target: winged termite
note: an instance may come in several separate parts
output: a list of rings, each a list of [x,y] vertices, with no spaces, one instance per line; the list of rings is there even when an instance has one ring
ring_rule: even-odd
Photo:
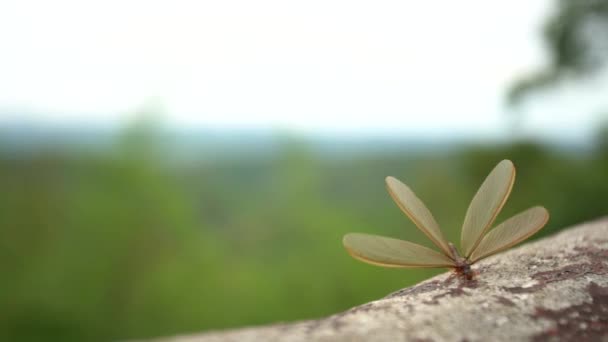
[[[480,260],[510,247],[533,235],[545,225],[549,217],[548,211],[542,207],[533,207],[508,219],[493,229],[490,229],[496,217],[506,202],[514,182],[515,168],[510,160],[502,160],[489,174],[473,198],[466,213],[461,235],[461,253],[456,249],[454,245],[446,240],[431,213],[409,187],[393,177],[386,178],[388,192],[400,208],[431,241],[439,248],[441,252],[407,241],[367,234],[353,233],[346,234],[343,239],[343,244],[350,255],[363,262],[386,267],[410,268],[431,267],[450,267],[469,280],[474,276],[470,266]]]

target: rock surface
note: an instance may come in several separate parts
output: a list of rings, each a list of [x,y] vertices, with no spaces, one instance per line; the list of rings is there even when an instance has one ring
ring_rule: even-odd
[[[157,341],[188,342],[245,341],[608,341],[608,217],[571,228],[553,236],[515,248],[484,260],[473,266],[478,275],[474,281],[468,281],[454,277],[452,272],[445,273],[411,287],[400,290],[383,298],[322,319],[191,335],[160,339]]]

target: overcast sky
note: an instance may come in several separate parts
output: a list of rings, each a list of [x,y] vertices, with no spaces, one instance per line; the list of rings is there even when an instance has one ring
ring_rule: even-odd
[[[506,130],[507,116],[503,98],[507,87],[518,77],[549,62],[540,37],[541,25],[553,9],[553,1],[493,1],[481,0],[455,1],[331,1],[241,0],[201,1],[39,1],[7,0],[0,5],[0,122],[29,121],[57,124],[123,122],[148,102],[162,103],[169,124],[190,127],[238,128],[278,128],[317,133],[392,133],[410,135],[502,136]],[[601,82],[582,90],[565,90],[537,100],[521,109],[528,115],[524,130],[550,136],[585,136],[597,125],[599,108],[607,106],[608,82]]]

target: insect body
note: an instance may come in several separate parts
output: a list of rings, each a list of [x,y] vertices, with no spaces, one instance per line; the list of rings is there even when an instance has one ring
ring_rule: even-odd
[[[386,178],[388,192],[400,208],[431,241],[439,248],[441,252],[410,242],[381,236],[357,233],[346,234],[342,241],[348,253],[356,259],[372,264],[387,267],[411,268],[422,267],[446,267],[453,268],[459,274],[468,279],[473,279],[472,264],[480,260],[510,247],[528,238],[542,228],[548,220],[549,214],[545,208],[537,206],[524,211],[508,219],[491,230],[492,224],[508,198],[515,178],[515,168],[510,160],[502,160],[490,173],[473,198],[466,213],[461,235],[461,254],[454,245],[446,240],[431,213],[409,187],[392,177]]]
[[[451,252],[452,258],[455,264],[454,269],[457,274],[461,275],[468,280],[472,280],[474,273],[471,268],[471,265],[465,258],[461,257],[456,248],[452,243],[448,243]]]

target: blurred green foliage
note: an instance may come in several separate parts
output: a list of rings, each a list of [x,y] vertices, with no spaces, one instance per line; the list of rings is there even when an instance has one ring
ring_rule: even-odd
[[[166,151],[151,127],[127,130],[106,152],[83,153],[51,148],[27,154],[15,154],[4,149],[0,156],[0,258],[0,341],[92,341],[147,337],[323,316],[375,299],[444,270],[388,270],[354,261],[342,248],[341,239],[346,232],[357,231],[397,237],[430,245],[393,203],[384,190],[384,177],[392,174],[412,186],[433,212],[450,240],[457,241],[464,213],[473,194],[492,167],[501,159],[511,158],[519,170],[515,187],[499,221],[518,211],[543,203],[553,215],[540,237],[572,224],[606,215],[608,199],[608,132],[600,133],[594,151],[565,152],[533,143],[490,146],[465,146],[447,153],[362,154],[345,159],[325,158],[311,151],[306,144],[287,140],[273,156],[261,159],[235,159],[210,162],[202,158],[185,163],[171,162],[171,151]]]
[[[594,0],[590,1],[570,0],[557,0],[555,11],[544,24],[543,37],[551,61],[548,66],[525,76],[513,84],[507,94],[508,102],[513,105],[517,104],[527,96],[542,89],[549,88],[565,80],[579,79],[574,81],[581,81],[582,76],[590,76],[604,68],[608,57],[606,50],[606,37],[608,33],[608,0]]]

